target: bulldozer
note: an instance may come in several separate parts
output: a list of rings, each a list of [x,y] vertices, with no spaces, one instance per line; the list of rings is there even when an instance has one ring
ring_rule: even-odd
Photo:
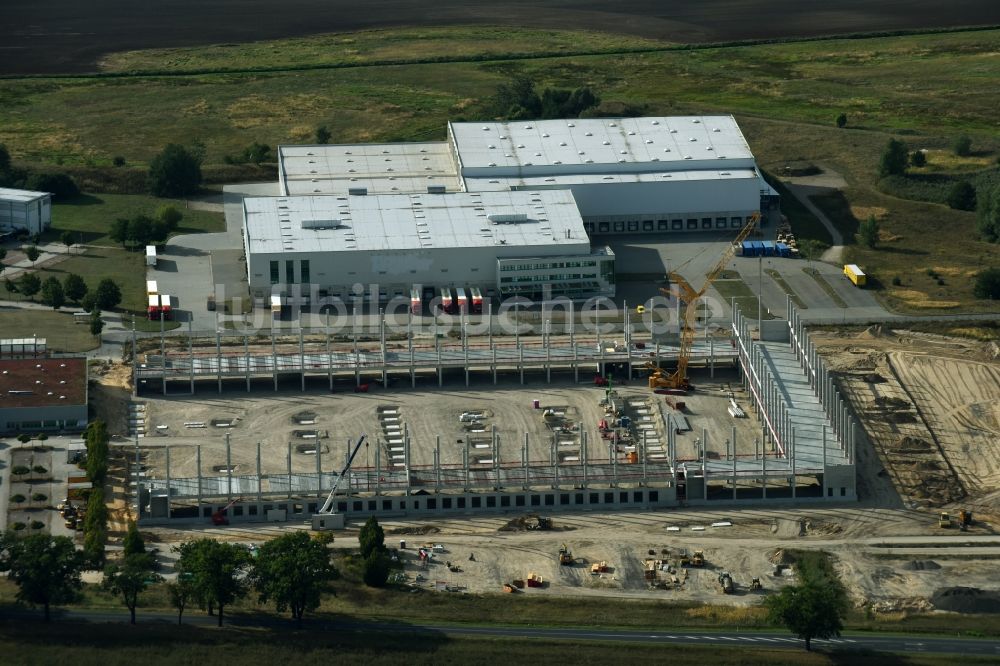
[[[562,544],[558,552],[559,565],[569,566],[574,564],[574,559],[566,544]]]
[[[952,528],[952,520],[948,512],[941,512],[939,515],[938,524],[939,528]]]
[[[733,594],[735,590],[734,582],[731,576],[728,572],[723,572],[718,576],[718,581],[721,589],[724,594]]]
[[[705,567],[705,560],[704,555],[702,550],[695,550],[691,558],[691,566],[698,567]]]

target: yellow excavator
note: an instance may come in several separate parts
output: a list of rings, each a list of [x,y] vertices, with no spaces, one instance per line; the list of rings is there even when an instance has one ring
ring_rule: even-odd
[[[749,217],[747,222],[710,272],[700,290],[696,290],[678,272],[670,272],[669,280],[676,286],[678,298],[685,304],[685,312],[681,319],[680,344],[677,370],[669,374],[664,373],[663,369],[653,366],[648,381],[649,388],[679,391],[688,391],[691,387],[687,375],[689,356],[696,332],[694,327],[697,311],[696,301],[704,295],[724,269],[734,254],[738,246],[752,233],[759,223],[761,216],[758,211]],[[671,290],[660,288],[661,292],[668,297],[675,294]]]

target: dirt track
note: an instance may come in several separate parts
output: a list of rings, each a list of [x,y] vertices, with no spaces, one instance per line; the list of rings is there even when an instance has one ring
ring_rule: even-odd
[[[161,0],[151,3],[105,0],[85,3],[62,0],[13,0],[4,3],[4,42],[0,47],[0,74],[71,73],[94,71],[97,60],[105,53],[142,48],[188,46],[289,37],[321,33],[401,26],[465,24],[513,25],[546,28],[602,30],[685,43],[891,30],[1000,23],[1000,6],[992,0],[970,0],[949,4],[924,0],[874,3],[861,0],[845,0],[832,6],[827,0],[705,0],[695,3],[677,0],[617,0],[613,2],[590,0],[513,0],[503,3],[440,0],[431,4],[402,0],[373,0],[367,3],[309,0]]]

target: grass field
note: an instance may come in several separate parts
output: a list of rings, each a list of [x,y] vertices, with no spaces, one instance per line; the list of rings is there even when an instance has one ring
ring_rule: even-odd
[[[32,337],[45,338],[49,349],[67,352],[79,352],[91,350],[99,346],[98,340],[90,334],[88,325],[74,323],[71,312],[76,308],[68,308],[61,311],[33,310],[18,310],[0,306],[0,339]]]
[[[838,171],[849,182],[841,202],[829,210],[849,233],[865,210],[884,210],[883,227],[893,238],[875,251],[849,246],[846,259],[863,265],[890,304],[903,311],[989,311],[994,304],[973,299],[970,276],[985,266],[1000,265],[1000,247],[976,241],[973,214],[890,196],[875,188],[879,152],[891,136],[903,137],[911,149],[926,149],[936,170],[990,169],[1000,151],[994,110],[1000,107],[1000,74],[993,61],[1000,46],[1000,30],[591,56],[543,57],[513,61],[432,62],[455,53],[488,55],[506,39],[520,52],[551,53],[571,42],[580,51],[605,49],[635,41],[597,34],[507,29],[445,28],[437,30],[402,29],[247,45],[172,51],[165,63],[172,68],[226,66],[226,53],[243,56],[242,66],[273,66],[284,58],[299,63],[318,58],[424,59],[424,63],[280,72],[0,80],[0,139],[21,163],[108,165],[116,154],[138,167],[171,141],[205,142],[208,163],[217,163],[255,141],[273,144],[311,141],[316,126],[327,124],[335,142],[444,139],[446,120],[480,118],[495,87],[517,72],[533,77],[539,87],[591,85],[605,101],[638,106],[648,114],[734,113],[762,167],[776,174],[790,161],[811,163]],[[787,195],[784,206],[802,238],[830,242],[824,229]],[[955,137],[969,133],[977,154],[972,162],[944,158]],[[120,55],[113,66],[126,69],[156,62],[157,54]],[[849,114],[848,127],[838,130],[832,121],[840,111]],[[944,277],[946,285],[922,276],[927,267]],[[890,289],[895,275],[905,276],[903,285]]]
[[[746,317],[750,319],[757,319],[758,307],[758,298],[743,280],[737,275],[737,279],[717,279],[712,285],[726,303],[735,298],[736,304]],[[775,319],[770,312],[765,310],[761,315],[764,320]]]
[[[609,643],[597,641],[530,640],[457,637],[429,631],[416,633],[372,631],[361,628],[349,632],[299,631],[276,629],[229,628],[219,629],[149,625],[137,627],[75,623],[44,624],[21,621],[0,626],[0,647],[11,664],[33,663],[40,664],[63,663],[109,666],[142,664],[203,664],[292,663],[300,665],[339,663],[389,664],[503,664],[514,658],[524,663],[595,665],[634,663],[730,664],[750,666],[850,664],[878,666],[885,664],[941,665],[952,663],[946,656],[918,655],[899,657],[863,652],[811,652],[793,649],[754,648],[743,644],[736,648],[685,646],[661,646],[636,643]],[[989,663],[967,658],[966,663]]]

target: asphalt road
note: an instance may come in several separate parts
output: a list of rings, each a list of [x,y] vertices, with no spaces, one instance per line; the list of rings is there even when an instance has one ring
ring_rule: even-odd
[[[554,628],[491,626],[427,623],[391,623],[344,621],[306,620],[303,628],[310,631],[404,633],[472,637],[562,640],[575,642],[588,641],[669,645],[706,645],[737,649],[747,646],[774,648],[804,649],[804,641],[784,632],[767,631],[723,632],[652,630],[604,630],[592,628]],[[1000,657],[1000,640],[916,635],[882,635],[848,634],[836,639],[813,639],[813,649],[902,653],[957,654]],[[128,623],[128,612],[120,612],[56,609],[52,613],[55,622],[68,621],[106,623]],[[225,624],[232,626],[258,626],[293,627],[289,620],[273,616],[232,615],[225,618]],[[176,615],[171,613],[144,613],[140,611],[137,616],[138,624],[176,623]],[[197,626],[214,626],[218,619],[200,612],[185,614],[184,623]],[[11,618],[41,617],[38,613],[17,610],[5,614]]]

